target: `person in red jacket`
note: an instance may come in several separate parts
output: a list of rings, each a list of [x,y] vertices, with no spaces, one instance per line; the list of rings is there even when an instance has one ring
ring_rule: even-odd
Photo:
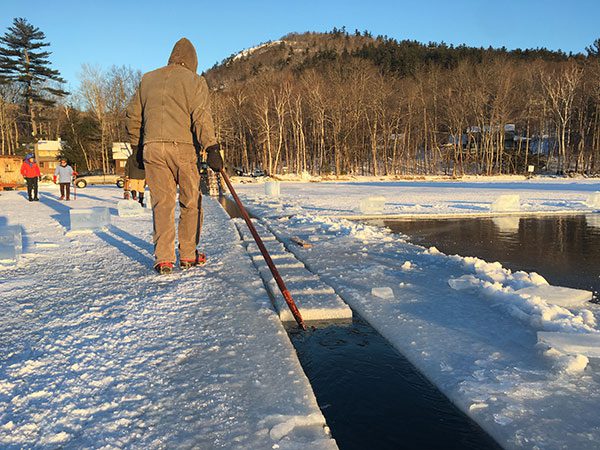
[[[38,181],[41,177],[40,169],[35,160],[34,155],[30,153],[26,155],[23,161],[21,168],[21,173],[25,179],[27,184],[27,188],[28,196],[29,201],[39,201],[38,194]]]

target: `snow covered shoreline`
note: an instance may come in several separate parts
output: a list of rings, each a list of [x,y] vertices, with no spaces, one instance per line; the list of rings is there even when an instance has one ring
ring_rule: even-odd
[[[598,335],[599,307],[592,304],[567,308],[549,304],[541,297],[521,295],[519,289],[547,285],[540,275],[508,271],[496,263],[488,263],[479,259],[445,255],[435,250],[413,245],[381,229],[347,221],[338,216],[355,209],[362,197],[373,194],[386,196],[393,208],[410,211],[419,207],[452,213],[458,203],[465,209],[485,208],[499,192],[518,192],[526,202],[550,211],[560,208],[575,211],[600,185],[593,183],[552,185],[543,190],[535,183],[525,185],[510,183],[447,186],[436,182],[394,183],[338,183],[316,184],[282,183],[280,198],[265,196],[259,185],[244,185],[239,188],[253,213],[283,241],[294,254],[327,283],[356,311],[387,339],[461,409],[475,420],[505,448],[595,448],[600,438],[600,422],[595,411],[600,398],[599,360],[575,354],[565,354],[537,343],[537,330]],[[290,240],[294,235],[313,243],[310,249],[294,246]],[[389,287],[393,296],[379,294],[379,287]]]

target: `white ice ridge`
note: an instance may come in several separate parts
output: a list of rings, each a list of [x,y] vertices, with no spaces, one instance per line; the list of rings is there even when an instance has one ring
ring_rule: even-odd
[[[594,294],[590,291],[549,285],[542,285],[540,286],[533,286],[520,289],[516,291],[517,294],[529,296],[531,298],[537,297],[541,298],[550,304],[566,307],[576,307],[581,306],[592,300]]]
[[[519,271],[514,273],[497,262],[490,263],[475,257],[447,256],[432,248],[424,253],[447,258],[474,273],[448,278],[448,284],[452,289],[460,291],[475,291],[480,293],[485,297],[495,302],[511,315],[532,326],[535,330],[575,332],[581,333],[594,332],[596,325],[596,319],[590,310],[578,308],[575,312],[566,308],[575,306],[580,307],[592,298],[592,293],[587,291],[552,286],[541,276],[534,272],[530,273]]]
[[[576,355],[581,354],[593,358],[600,358],[600,333],[589,333],[585,334],[581,333],[549,332],[537,332],[538,342],[543,343],[564,353]]]
[[[352,311],[335,292],[332,288],[323,282],[306,268],[292,253],[288,252],[283,244],[276,240],[275,236],[258,221],[252,220],[263,242],[302,316],[304,321],[343,319],[351,319]],[[282,322],[291,322],[295,320],[283,296],[245,222],[241,219],[234,219],[247,250],[262,278],[274,301],[274,306]]]

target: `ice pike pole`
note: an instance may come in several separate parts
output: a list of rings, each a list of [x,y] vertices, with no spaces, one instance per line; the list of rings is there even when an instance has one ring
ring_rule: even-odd
[[[301,329],[306,330],[306,327],[299,311],[293,299],[268,252],[265,246],[240,199],[237,195],[224,169],[223,168],[220,172],[239,209],[241,214],[247,225],[279,288],[293,316]]]

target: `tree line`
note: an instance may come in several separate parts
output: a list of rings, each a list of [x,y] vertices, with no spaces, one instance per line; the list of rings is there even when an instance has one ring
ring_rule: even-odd
[[[307,172],[314,174],[408,175],[413,174],[522,174],[531,163],[542,170],[560,173],[571,171],[590,174],[600,172],[600,39],[587,49],[587,55],[568,55],[543,49],[528,50],[482,49],[392,40],[384,37],[373,39],[366,33],[350,35],[342,29],[327,34],[318,41],[315,34],[290,35],[267,53],[228,59],[208,72],[209,81],[214,87],[214,110],[219,136],[230,162],[243,168],[261,167],[270,173]]]
[[[112,162],[112,142],[124,142],[127,138],[125,130],[125,113],[128,103],[141,79],[141,72],[124,66],[113,66],[107,69],[83,64],[79,76],[79,85],[75,92],[66,92],[65,83],[58,70],[51,68],[49,45],[43,32],[23,18],[16,18],[0,40],[0,155],[23,155],[32,150],[33,144],[43,139],[64,141],[62,155],[83,169],[101,169],[109,173]]]
[[[271,174],[286,173],[385,175],[523,173],[531,163],[540,170],[594,174],[600,173],[600,40],[595,41],[583,54],[570,55],[545,49],[523,50],[489,49],[395,40],[356,30],[352,35],[342,28],[328,33],[296,33],[244,55],[233,55],[205,73],[212,90],[213,117],[228,164],[248,170],[259,167]],[[59,72],[51,67],[44,33],[19,17],[0,39],[0,155],[25,154],[38,139],[63,139],[63,155],[83,168],[111,170],[111,142],[125,142],[125,109],[142,75],[129,67],[100,68],[83,64],[76,91],[68,93]]]

